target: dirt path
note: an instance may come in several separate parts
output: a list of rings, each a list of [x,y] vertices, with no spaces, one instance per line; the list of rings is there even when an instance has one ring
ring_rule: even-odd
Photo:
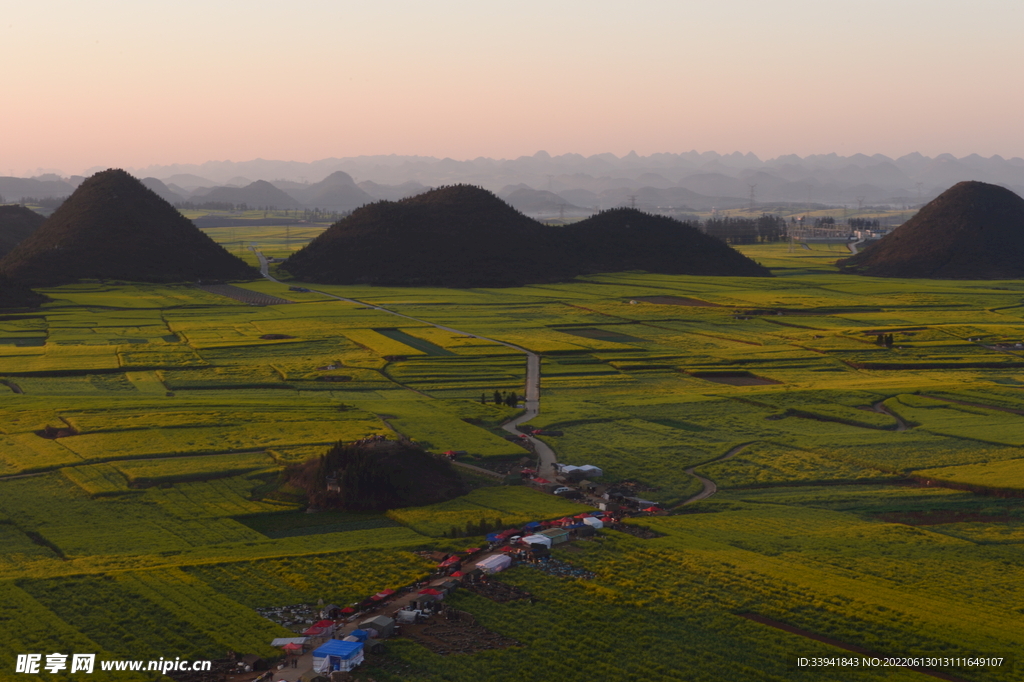
[[[908,428],[906,423],[901,418],[884,406],[884,401],[880,401],[872,405],[872,410],[878,413],[889,415],[895,419],[897,423],[896,431],[899,432],[906,431]]]
[[[516,435],[520,435],[515,427],[536,417],[540,411],[540,372],[541,364],[539,355],[519,346],[506,342],[463,331],[393,311],[384,307],[349,298],[343,297],[317,290],[311,290],[316,293],[339,300],[363,306],[453,333],[502,345],[525,354],[527,358],[526,380],[524,404],[525,410],[523,414],[502,425],[503,430]],[[531,442],[539,458],[538,475],[552,480],[556,472],[554,465],[557,461],[557,456],[547,444],[532,436],[527,436],[526,440]],[[259,259],[261,274],[268,280],[281,283],[269,274],[269,268],[266,257],[253,245],[249,247]]]
[[[851,253],[855,255],[858,253],[858,246],[866,241],[865,239],[860,239],[859,241],[853,242],[848,243],[847,245]]]
[[[717,492],[717,485],[712,481],[696,473],[695,469],[699,467],[727,460],[732,458],[754,443],[745,443],[731,449],[724,455],[711,461],[685,469],[684,472],[693,476],[699,480],[703,486],[703,490],[699,493],[679,504],[677,507],[697,502],[707,498],[713,495]]]

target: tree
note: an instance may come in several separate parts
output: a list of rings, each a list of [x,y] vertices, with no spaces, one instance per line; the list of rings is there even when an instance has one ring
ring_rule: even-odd
[[[516,407],[518,403],[518,397],[515,391],[510,391],[506,399],[506,404],[511,407]]]
[[[503,401],[502,391],[498,390],[495,390],[493,396],[495,405],[500,405]]]
[[[480,399],[481,404],[486,404],[486,394],[484,393],[482,393]]]

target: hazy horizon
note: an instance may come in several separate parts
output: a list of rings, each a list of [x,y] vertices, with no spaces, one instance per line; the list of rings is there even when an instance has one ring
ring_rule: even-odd
[[[514,159],[544,149],[551,154],[649,154],[664,150],[719,149],[750,151],[763,160],[786,154],[925,154],[1024,156],[1024,139],[1018,128],[1024,96],[1006,76],[1024,56],[1017,32],[1024,23],[1024,6],[1003,0],[972,3],[867,0],[853,5],[795,0],[766,3],[742,0],[707,3],[650,2],[637,6],[571,1],[555,4],[526,1],[511,8],[454,0],[425,4],[402,0],[370,6],[314,0],[299,3],[196,1],[159,5],[112,0],[85,4],[64,0],[32,3],[16,0],[5,7],[0,60],[5,66],[0,173],[23,174],[53,167],[73,174],[92,167],[140,167],[218,159],[294,159],[304,162],[390,153],[468,159],[483,157]]]

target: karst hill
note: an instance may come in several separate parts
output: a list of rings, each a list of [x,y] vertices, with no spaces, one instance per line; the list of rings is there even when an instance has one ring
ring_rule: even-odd
[[[258,278],[258,272],[217,244],[154,192],[124,170],[112,169],[96,174],[84,181],[66,201],[29,237],[20,243],[0,261],[0,270],[14,281],[31,286],[47,286],[73,282],[85,278],[114,279],[155,282],[245,279]]]
[[[632,270],[644,270],[658,273],[719,276],[770,276],[770,271],[718,239],[704,233],[692,225],[667,217],[653,215],[629,208],[618,208],[605,211],[567,227],[563,237],[563,249],[573,255],[579,274]]]
[[[525,216],[486,190],[468,184],[440,188],[396,202],[382,201],[365,206],[336,223],[281,266],[300,280],[322,283],[466,287],[499,287],[565,281],[582,274],[638,269],[668,273],[765,276],[769,272],[725,245],[678,221],[650,216],[634,210],[611,211],[568,227],[549,227]]]
[[[1013,192],[1000,186],[974,181],[959,182],[927,204],[912,218],[869,248],[838,263],[844,271],[858,274],[885,277],[955,279],[996,279],[1024,277],[1024,199]]]
[[[33,233],[45,220],[44,216],[24,206],[18,205],[0,205],[0,258],[12,250],[15,246]]]

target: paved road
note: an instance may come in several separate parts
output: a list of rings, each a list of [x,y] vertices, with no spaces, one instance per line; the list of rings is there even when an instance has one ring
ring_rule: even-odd
[[[732,458],[751,445],[753,443],[747,443],[735,447],[731,449],[724,455],[710,462],[685,469],[685,473],[692,475],[698,479],[703,485],[702,491],[681,503],[680,506],[697,502],[707,498],[713,495],[717,492],[717,486],[713,481],[695,473],[696,466],[702,466],[716,462],[724,461]]]
[[[866,241],[865,239],[861,239],[855,242],[848,243],[848,247],[852,254],[856,255],[858,252],[858,246]]]
[[[363,306],[420,323],[427,324],[446,331],[499,344],[525,354],[527,358],[526,383],[524,404],[525,413],[502,425],[503,429],[518,436],[519,432],[515,427],[536,417],[540,411],[540,376],[541,364],[539,355],[517,345],[459,330],[396,312],[380,306],[349,298],[343,297],[317,290],[310,290],[322,295]],[[532,436],[526,438],[532,443],[539,458],[538,475],[550,480],[554,478],[556,471],[554,466],[557,460],[556,454],[546,443]],[[266,258],[253,244],[249,247],[259,259],[261,274],[268,280],[281,283],[270,275]]]

